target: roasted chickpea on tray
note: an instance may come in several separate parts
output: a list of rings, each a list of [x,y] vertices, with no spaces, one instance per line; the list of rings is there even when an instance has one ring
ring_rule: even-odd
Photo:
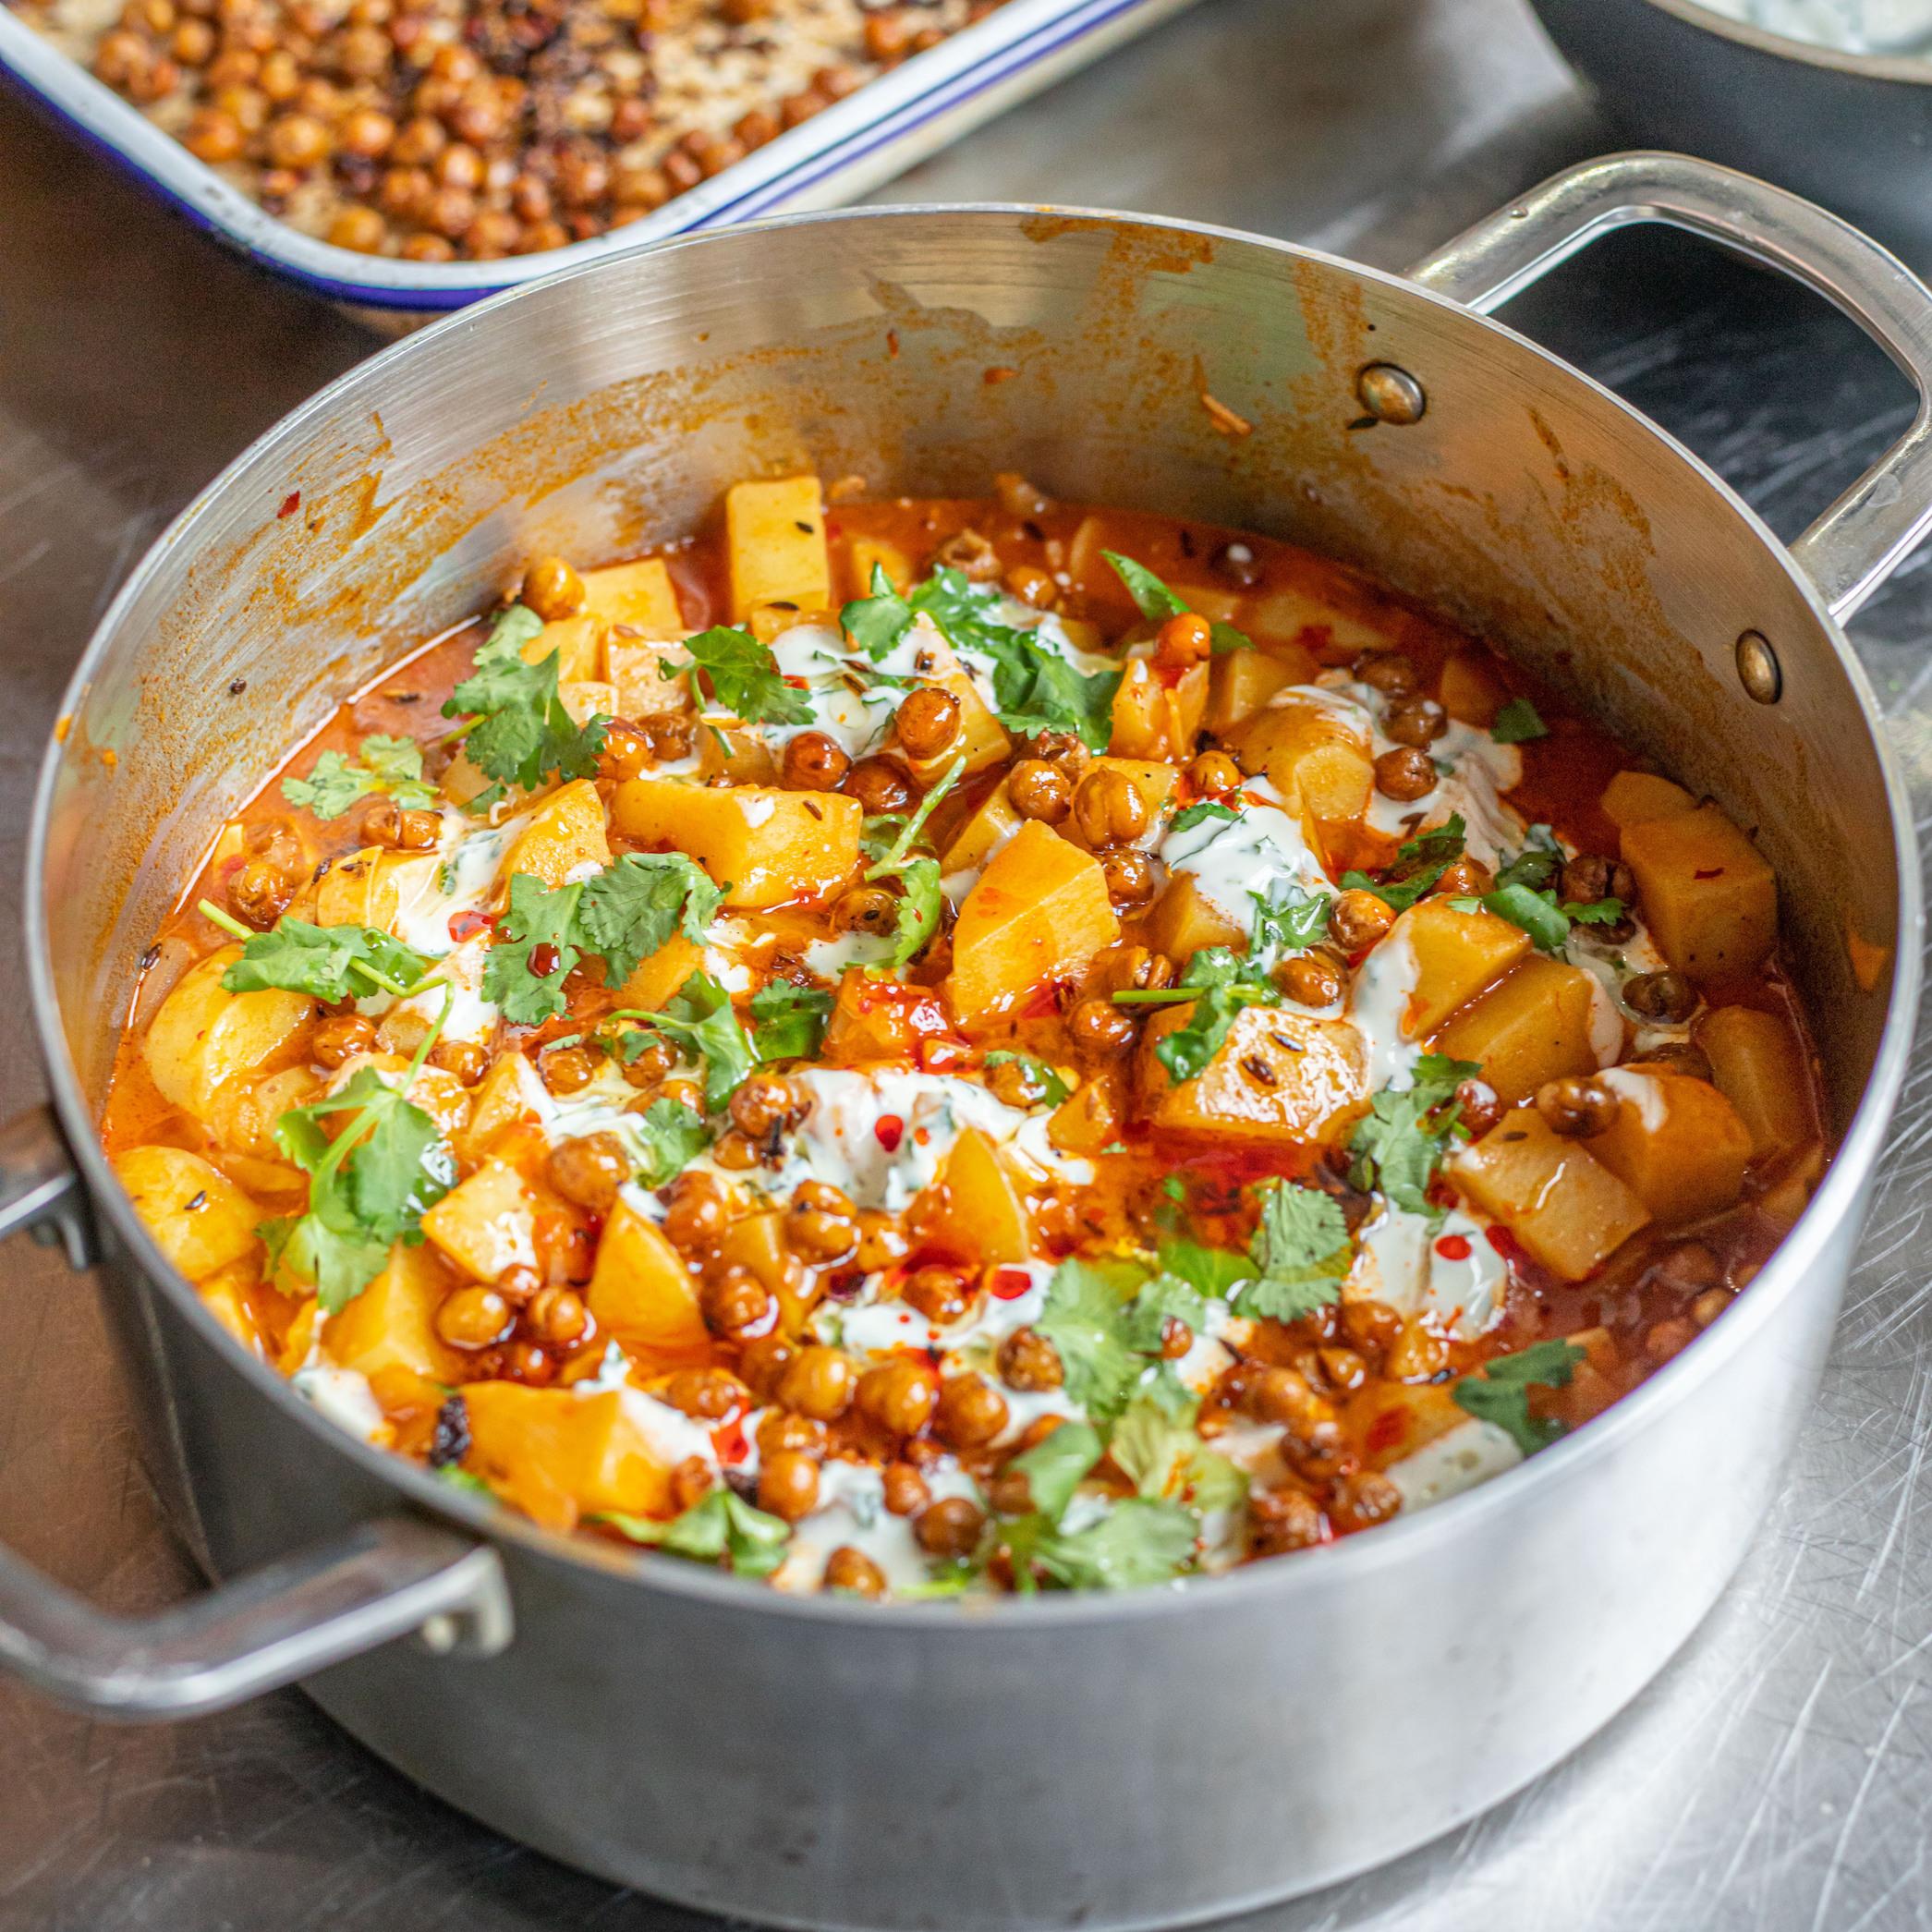
[[[1719,1317],[1796,1219],[1824,1166],[1821,1108],[1803,1016],[1778,958],[1776,882],[1743,829],[1569,713],[1483,645],[1291,545],[1163,517],[1054,504],[1016,476],[990,502],[865,502],[798,476],[734,487],[716,532],[601,570],[537,559],[514,602],[385,672],[227,828],[152,954],[104,1115],[115,1166],[158,1241],[227,1328],[340,1423],[539,1519],[801,1588],[878,1596],[1149,1584],[1325,1543],[1492,1477],[1598,1413]]]

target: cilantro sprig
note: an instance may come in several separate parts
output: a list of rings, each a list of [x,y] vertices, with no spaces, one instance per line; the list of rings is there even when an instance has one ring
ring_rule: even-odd
[[[1117,553],[1103,551],[1102,555],[1118,575],[1144,620],[1159,623],[1174,616],[1192,614],[1192,609],[1156,574],[1134,560]],[[1210,623],[1211,647],[1216,655],[1253,648],[1251,639],[1233,626],[1219,621]]]
[[[813,712],[808,694],[787,683],[770,647],[746,630],[732,626],[714,626],[686,639],[683,648],[692,666],[701,673],[718,707],[746,723],[800,725],[811,723]],[[687,667],[667,659],[659,664],[660,676],[667,680],[682,674]]]
[[[902,972],[937,932],[944,905],[940,862],[931,856],[913,854],[933,809],[959,781],[966,762],[962,756],[929,790],[917,809],[877,851],[879,855],[864,874],[869,882],[894,881],[899,888],[892,952],[882,969],[891,975]]]
[[[1532,741],[1549,735],[1549,730],[1532,701],[1521,696],[1512,699],[1501,707],[1490,726],[1490,735],[1497,744],[1510,745]]]
[[[1235,1306],[1239,1314],[1289,1322],[1337,1300],[1351,1262],[1351,1240],[1340,1205],[1330,1196],[1315,1189],[1277,1180],[1261,1196],[1261,1212],[1249,1255],[1259,1275],[1244,1288]]]
[[[552,772],[565,781],[594,776],[609,718],[600,714],[579,728],[564,707],[559,695],[560,654],[553,650],[534,663],[525,662],[521,652],[544,628],[542,620],[525,605],[512,604],[500,614],[476,656],[472,675],[457,685],[442,710],[444,716],[469,720],[456,734],[470,761],[495,784],[469,806],[473,811],[502,796],[502,788],[513,784],[534,792]]]
[[[754,1023],[752,1045],[759,1062],[809,1058],[819,1051],[834,1000],[830,991],[773,980],[759,990],[750,1002],[750,1014]]]
[[[1009,1555],[1015,1591],[1031,1595],[1046,1583],[1072,1590],[1115,1590],[1146,1586],[1175,1579],[1192,1566],[1198,1530],[1195,1514],[1178,1502],[1136,1497],[1119,1501],[1096,1521],[1071,1531],[1039,1513],[1002,1524],[1000,1539]]]
[[[1196,951],[1173,988],[1148,993],[1118,992],[1112,997],[1119,1003],[1160,1002],[1191,998],[1193,1003],[1184,1022],[1162,1034],[1155,1042],[1155,1055],[1176,1084],[1197,1077],[1220,1051],[1239,1012],[1251,1005],[1279,1005],[1282,998],[1262,960],[1254,954],[1239,955],[1223,946]]]
[[[1586,1357],[1587,1350],[1560,1339],[1551,1339],[1489,1361],[1479,1373],[1462,1378],[1452,1386],[1452,1398],[1469,1414],[1504,1428],[1525,1456],[1535,1453],[1563,1433],[1562,1424],[1552,1418],[1531,1416],[1527,1392],[1532,1386],[1558,1389],[1569,1386],[1576,1365]]]
[[[1358,869],[1346,870],[1340,883],[1343,890],[1362,890],[1371,893],[1398,913],[1409,909],[1438,884],[1447,869],[1464,856],[1466,828],[1463,818],[1456,813],[1441,826],[1419,834],[1400,845],[1392,870],[1395,878],[1379,882]]]
[[[626,1115],[631,1149],[638,1160],[636,1178],[648,1189],[664,1185],[711,1145],[712,1134],[701,1115],[680,1101],[660,1098],[644,1113]]]
[[[255,932],[205,899],[198,908],[212,922],[244,942],[242,956],[223,973],[223,990],[235,993],[273,989],[300,991],[331,1004],[381,991],[407,998],[425,989],[430,962],[385,931],[357,926],[319,927],[286,915],[269,932]]]
[[[1186,807],[1177,814],[1169,828],[1170,832],[1185,832],[1205,822],[1219,820],[1233,822],[1238,820],[1239,813],[1234,808],[1215,800],[1199,800]]]
[[[762,1579],[784,1562],[792,1527],[779,1517],[759,1510],[736,1495],[728,1486],[720,1486],[676,1517],[664,1522],[621,1513],[604,1513],[591,1520],[613,1527],[627,1539],[694,1561],[722,1564],[740,1575]]]
[[[1435,1219],[1439,1214],[1426,1193],[1451,1139],[1467,1137],[1453,1094],[1460,1083],[1480,1074],[1479,1064],[1429,1053],[1419,1058],[1413,1070],[1413,1086],[1401,1091],[1387,1087],[1371,1098],[1370,1112],[1358,1123],[1349,1144],[1355,1158],[1351,1179],[1359,1189],[1379,1189],[1396,1208]]]
[[[1030,1104],[1057,1107],[1070,1097],[1072,1088],[1053,1067],[1033,1056],[1009,1049],[995,1049],[986,1053],[984,1064],[989,1070],[1011,1063],[1019,1067],[1026,1084]]]
[[[637,1021],[641,1028],[661,1034],[704,1068],[706,1107],[714,1113],[725,1104],[733,1091],[758,1066],[759,1057],[736,1016],[729,993],[719,982],[701,972],[693,972],[663,1009],[656,1011],[621,1010],[610,1015],[611,1019]]]
[[[287,802],[326,821],[340,817],[361,797],[379,793],[387,794],[405,808],[425,808],[436,802],[436,788],[423,778],[422,748],[412,737],[372,735],[362,739],[356,761],[334,749],[321,753],[307,778],[285,777],[280,789]]]

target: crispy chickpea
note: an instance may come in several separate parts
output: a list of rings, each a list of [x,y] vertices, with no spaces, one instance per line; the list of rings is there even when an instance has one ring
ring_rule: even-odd
[[[703,1173],[686,1173],[671,1182],[671,1197],[663,1226],[667,1236],[679,1249],[691,1250],[713,1245],[721,1238],[731,1217],[716,1180]]]
[[[1110,1055],[1123,1052],[1132,1046],[1136,1035],[1136,1022],[1127,1009],[1108,999],[1088,998],[1077,1002],[1067,1018],[1067,1034],[1075,1046],[1089,1052]]]
[[[958,1559],[969,1557],[977,1547],[985,1524],[985,1516],[979,1506],[966,1497],[951,1497],[934,1501],[914,1520],[914,1534],[922,1549],[930,1555]]]
[[[1332,1406],[1313,1390],[1306,1378],[1294,1369],[1280,1366],[1263,1367],[1246,1381],[1242,1404],[1260,1421],[1282,1426],[1312,1448],[1340,1438]]]
[[[1570,1075],[1546,1082],[1536,1091],[1536,1106],[1551,1130],[1567,1137],[1590,1138],[1608,1130],[1615,1123],[1621,1104],[1617,1094],[1600,1079],[1587,1076]]]
[[[642,727],[647,741],[656,758],[662,762],[674,761],[689,756],[695,743],[696,723],[691,718],[670,714],[657,714],[644,721]]]
[[[1722,1267],[1715,1252],[1703,1242],[1687,1241],[1671,1247],[1656,1265],[1654,1278],[1660,1288],[1687,1298],[1717,1286],[1722,1278]]]
[[[710,1367],[682,1369],[672,1376],[663,1390],[663,1398],[669,1404],[695,1420],[718,1422],[745,1407],[747,1392],[744,1385],[724,1370]]]
[[[367,206],[352,206],[342,210],[333,218],[326,237],[332,245],[364,253],[379,253],[387,236],[387,225],[380,213]]]
[[[756,1428],[756,1441],[761,1458],[789,1452],[804,1453],[821,1460],[827,1448],[827,1426],[806,1416],[774,1408],[761,1416]]]
[[[557,1364],[538,1343],[521,1340],[513,1340],[500,1351],[498,1373],[502,1378],[534,1387],[546,1386],[555,1378]]]
[[[1155,893],[1155,877],[1152,862],[1148,854],[1135,847],[1112,847],[1099,855],[1104,882],[1111,903],[1119,907],[1132,907],[1147,903]]]
[[[1697,994],[1688,979],[1682,974],[1669,969],[1634,976],[1624,982],[1621,993],[1626,1006],[1644,1017],[1669,1024],[1682,1024],[1689,1019],[1697,1006]]]
[[[1458,1084],[1454,1093],[1454,1099],[1460,1110],[1458,1119],[1473,1137],[1480,1137],[1499,1123],[1507,1110],[1503,1102],[1493,1088],[1480,1078],[1473,1077]]]
[[[907,775],[894,760],[878,756],[864,759],[852,765],[839,789],[858,799],[867,814],[881,814],[905,811],[913,800],[913,787]]]
[[[955,1270],[934,1264],[919,1268],[907,1278],[902,1289],[902,1298],[931,1322],[943,1327],[960,1319],[967,1309],[969,1299],[965,1282]]]
[[[1731,1304],[1732,1297],[1729,1291],[1721,1287],[1713,1287],[1697,1295],[1691,1305],[1691,1318],[1699,1329],[1707,1328],[1722,1315]]]
[[[1370,1298],[1345,1302],[1341,1309],[1343,1331],[1352,1343],[1369,1357],[1380,1356],[1392,1347],[1399,1336],[1402,1325],[1401,1317],[1386,1303]]]
[[[490,1051],[479,1041],[443,1039],[431,1049],[428,1063],[452,1074],[465,1086],[474,1086],[487,1071],[490,1063]]]
[[[772,1314],[772,1299],[770,1290],[747,1268],[731,1267],[702,1284],[699,1291],[700,1306],[708,1326],[716,1333],[740,1336],[761,1327]]]
[[[1632,1065],[1670,1072],[1708,1082],[1714,1078],[1712,1063],[1703,1049],[1689,1041],[1667,1041],[1646,1050]]]
[[[796,1354],[793,1344],[780,1334],[774,1332],[759,1337],[744,1345],[739,1356],[738,1372],[748,1387],[762,1400],[770,1400],[785,1367]],[[788,1418],[804,1424],[808,1418]]]
[[[1387,1520],[1398,1513],[1402,1506],[1402,1492],[1388,1477],[1373,1471],[1364,1470],[1338,1480],[1333,1487],[1331,1513],[1338,1527],[1346,1530],[1360,1529]]]
[[[898,1356],[869,1368],[858,1380],[856,1399],[862,1413],[900,1437],[917,1435],[931,1420],[940,1396],[934,1373],[927,1365],[910,1356]]]
[[[857,1218],[857,1264],[867,1272],[874,1272],[891,1266],[905,1258],[908,1247],[906,1237],[897,1222],[890,1214],[879,1209],[861,1209]]]
[[[908,1461],[896,1461],[886,1465],[882,1475],[883,1500],[888,1513],[902,1517],[913,1516],[925,1508],[930,1499],[930,1488],[920,1470]]]
[[[1696,1329],[1691,1321],[1680,1318],[1673,1318],[1654,1325],[1646,1334],[1644,1344],[1646,1353],[1659,1362],[1668,1361],[1695,1339]]]
[[[1206,660],[1212,649],[1212,628],[1209,621],[1192,612],[1176,614],[1165,620],[1157,634],[1155,662],[1165,669],[1184,671]]]
[[[1563,864],[1560,877],[1559,896],[1563,902],[1588,905],[1610,896],[1628,904],[1635,898],[1634,881],[1626,866],[1598,855],[1580,855]]]
[[[897,710],[895,724],[899,743],[909,757],[922,760],[937,757],[954,742],[959,730],[961,708],[958,699],[951,692],[935,686],[920,686],[908,693]]]
[[[988,1090],[1005,1105],[1023,1110],[1029,1108],[1043,1099],[1047,1089],[1045,1079],[1029,1060],[1015,1056],[986,1068],[985,1075]]]
[[[1026,1471],[1009,1464],[990,1478],[986,1488],[988,1501],[996,1513],[1010,1517],[1026,1515],[1033,1511],[1035,1504],[1029,1478]]]
[[[1075,823],[1089,845],[1097,849],[1129,844],[1143,834],[1148,823],[1148,813],[1140,791],[1125,774],[1118,770],[1095,769],[1082,780],[1074,799],[1073,811]]]
[[[978,1375],[968,1373],[948,1378],[942,1385],[935,1419],[936,1433],[954,1451],[980,1446],[997,1437],[1006,1426],[1010,1414],[1006,1401],[990,1382]]]
[[[1361,1355],[1353,1349],[1338,1346],[1325,1346],[1315,1351],[1322,1374],[1331,1388],[1346,1392],[1358,1389],[1366,1379],[1367,1366]]]
[[[784,1369],[777,1387],[777,1399],[784,1407],[820,1421],[833,1421],[844,1414],[854,1400],[857,1377],[851,1359],[835,1348],[817,1344],[804,1349]]]
[[[434,1325],[439,1338],[451,1347],[467,1352],[477,1351],[502,1342],[510,1332],[516,1317],[508,1301],[493,1288],[474,1284],[455,1290],[444,1298],[435,1313]]]
[[[638,727],[621,718],[607,724],[598,760],[599,774],[620,782],[636,778],[656,761],[649,738]]]
[[[1398,802],[1413,802],[1430,794],[1439,782],[1434,761],[1425,750],[1410,746],[1399,746],[1375,759],[1373,770],[1376,789],[1383,796]]]
[[[170,55],[180,65],[191,67],[202,67],[212,59],[216,50],[217,39],[214,30],[205,20],[188,18],[176,24],[169,42]]]
[[[440,842],[442,830],[439,815],[431,811],[400,808],[392,800],[374,804],[363,819],[363,834],[372,844],[403,852],[422,852],[434,849]]]
[[[183,144],[199,158],[213,165],[238,160],[246,144],[245,131],[233,115],[219,108],[207,107],[195,110],[182,137]]]
[[[1025,819],[1037,820],[1051,825],[1062,822],[1072,809],[1073,787],[1065,772],[1042,759],[1024,759],[1014,764],[1007,774],[1006,784],[1008,797],[1015,812]]]
[[[822,1586],[825,1589],[877,1600],[885,1595],[887,1585],[884,1574],[874,1561],[854,1546],[843,1545],[830,1552],[823,1574]]]
[[[1251,1551],[1257,1556],[1269,1557],[1318,1545],[1323,1539],[1326,1525],[1322,1512],[1312,1497],[1297,1488],[1286,1487],[1252,1492],[1249,1499],[1249,1533]]]
[[[840,930],[882,936],[893,932],[896,926],[899,896],[880,885],[862,885],[844,893],[832,907],[832,920]]]
[[[1285,996],[1310,1008],[1331,1006],[1342,994],[1341,972],[1330,960],[1306,953],[1290,956],[1274,967],[1273,978]]]
[[[1209,751],[1201,754],[1193,760],[1188,769],[1188,777],[1194,787],[1204,796],[1213,799],[1225,799],[1239,790],[1243,781],[1240,768],[1229,755],[1221,751]]]
[[[852,771],[852,760],[838,744],[825,733],[804,730],[786,743],[782,761],[781,775],[784,785],[790,790],[837,790],[844,782]]]
[[[614,1133],[603,1131],[559,1142],[552,1148],[546,1163],[549,1184],[565,1198],[597,1214],[608,1214],[622,1185],[630,1178],[631,1164],[622,1140]]]
[[[796,1095],[789,1083],[774,1075],[754,1075],[743,1081],[732,1094],[728,1110],[734,1125],[754,1141],[762,1141],[785,1127],[796,1105]]]
[[[1023,1327],[1002,1339],[995,1356],[1002,1378],[1010,1388],[1025,1392],[1037,1392],[1062,1387],[1065,1369],[1052,1343],[1031,1327]]]
[[[695,1455],[683,1459],[673,1470],[671,1479],[672,1495],[674,1507],[681,1513],[695,1506],[710,1493],[713,1486],[711,1470],[703,1458]]]
[[[817,1506],[820,1486],[819,1466],[809,1456],[787,1450],[762,1461],[758,1482],[758,1507],[788,1522],[797,1522]]]
[[[539,1072],[548,1091],[555,1095],[565,1095],[582,1090],[595,1076],[601,1057],[578,1045],[544,1053],[540,1062]]]
[[[524,1314],[523,1322],[531,1338],[547,1347],[566,1350],[576,1347],[589,1337],[593,1322],[580,1295],[564,1286],[544,1287],[533,1297]]]
[[[1364,651],[1355,659],[1351,668],[1355,680],[1382,693],[1391,699],[1399,700],[1410,697],[1417,688],[1417,674],[1413,662],[1403,653],[1383,650]]]
[[[1403,1321],[1400,1331],[1387,1354],[1384,1365],[1385,1373],[1394,1379],[1411,1382],[1429,1381],[1445,1367],[1449,1354],[1443,1339],[1421,1319],[1412,1317]]]
[[[226,895],[231,911],[246,923],[262,931],[273,926],[295,897],[299,884],[288,871],[266,857],[256,857],[247,860],[234,871],[227,883]]]
[[[373,1052],[377,1045],[377,1032],[373,1022],[358,1014],[348,1014],[322,1020],[311,1036],[310,1054],[317,1064],[334,1070],[358,1055]]]
[[[787,1245],[807,1262],[820,1265],[842,1261],[852,1254],[857,1243],[857,1231],[851,1202],[840,1190],[824,1183],[805,1182],[795,1192],[785,1215],[784,1230]]]
[[[1371,947],[1384,937],[1394,921],[1395,914],[1386,902],[1367,890],[1354,889],[1338,893],[1331,907],[1330,929],[1335,942],[1346,953],[1355,954]]]
[[[333,143],[328,128],[317,117],[301,112],[284,115],[270,125],[264,140],[268,157],[274,165],[304,173],[321,164],[328,156]]]
[[[504,1269],[496,1278],[494,1286],[513,1306],[520,1309],[529,1304],[544,1287],[544,1278],[533,1266],[518,1263]]]
[[[1449,721],[1441,706],[1434,700],[1419,697],[1407,697],[1391,705],[1382,724],[1385,735],[1400,746],[1422,748],[1440,738],[1446,732]]]

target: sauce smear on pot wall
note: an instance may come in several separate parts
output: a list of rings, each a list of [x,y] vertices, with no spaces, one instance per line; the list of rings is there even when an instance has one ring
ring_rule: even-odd
[[[735,486],[715,529],[658,555],[593,569],[533,559],[515,602],[399,663],[343,711],[223,832],[158,944],[105,1109],[104,1141],[156,1239],[232,1333],[341,1425],[537,1518],[796,1588],[895,1596],[1150,1584],[1302,1549],[1457,1494],[1585,1424],[1719,1318],[1799,1214],[1825,1163],[1814,1053],[1778,953],[1773,875],[1723,811],[1639,763],[1486,648],[1330,562],[1270,540],[1149,516],[1055,504],[1015,476],[990,501],[832,502],[808,476]]]

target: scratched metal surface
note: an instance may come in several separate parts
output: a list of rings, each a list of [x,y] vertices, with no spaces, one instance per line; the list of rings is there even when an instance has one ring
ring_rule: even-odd
[[[1464,1932],[1916,1928],[1932,1920],[1926,1865],[1932,1817],[1932,1487],[1922,1479],[1932,1403],[1932,1328],[1920,1231],[1932,1188],[1932,1054],[1910,1088],[1825,1389],[1776,1513],[1720,1608],[1660,1681],[1596,1744],[1486,1819],[1377,1874],[1255,1920],[1267,1932],[1362,1926]],[[253,279],[0,101],[0,918],[15,918],[30,775],[67,669],[110,590],[176,507],[257,431],[371,346],[346,322]],[[1398,266],[1547,170],[1604,145],[1604,134],[1514,0],[1331,0],[1322,27],[1269,0],[1221,0],[930,164],[899,192],[1134,204],[1291,235]],[[457,1926],[472,1932],[570,1926],[663,1932],[702,1922],[559,1869],[449,1813],[339,1736],[296,1694],[166,1732],[105,1729],[0,1689],[0,1927],[10,1932],[222,1932],[222,1928]],[[1633,236],[1564,272],[1514,315],[1690,440],[1790,535],[1899,429],[1907,405],[1889,368],[1808,299],[1689,249]],[[137,1468],[92,1294],[37,1248],[8,1253],[0,1367],[0,1537],[115,1609],[155,1608],[189,1586]],[[1932,567],[1907,571],[1856,626],[1924,808],[1932,799]],[[31,1042],[18,1025],[0,1028],[0,1105],[27,1102],[40,1088]],[[19,964],[0,948],[0,1011],[19,1011]]]

